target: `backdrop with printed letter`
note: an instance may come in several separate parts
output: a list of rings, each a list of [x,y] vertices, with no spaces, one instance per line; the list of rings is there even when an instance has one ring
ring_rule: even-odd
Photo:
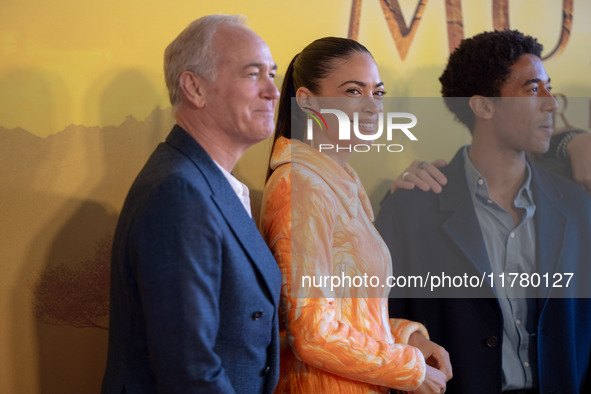
[[[120,2],[92,2],[87,0],[60,2],[5,0],[0,8],[0,251],[0,385],[2,393],[98,393],[107,354],[109,259],[113,233],[123,200],[133,179],[158,142],[164,138],[174,123],[164,82],[162,64],[164,47],[192,20],[210,13],[246,14],[250,26],[266,40],[278,65],[277,86],[291,58],[314,39],[326,36],[352,37],[367,46],[376,60],[389,97],[438,97],[440,88],[438,80],[449,55],[462,39],[490,29],[515,28],[537,37],[544,46],[544,62],[563,111],[569,97],[591,97],[591,2],[584,0],[475,0],[404,0],[254,1],[220,0],[215,2],[135,0]],[[400,152],[388,156],[386,175],[364,181],[374,204],[412,159],[450,158],[461,142],[470,140],[463,129],[459,136],[430,145],[426,135]],[[257,218],[270,147],[270,139],[249,150],[233,172],[250,187],[254,214]],[[590,101],[577,119],[560,118],[585,129],[591,128]],[[364,176],[364,161],[353,160],[354,165]]]

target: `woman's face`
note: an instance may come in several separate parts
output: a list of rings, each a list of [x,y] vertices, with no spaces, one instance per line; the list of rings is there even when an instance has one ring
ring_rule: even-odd
[[[319,89],[318,96],[323,97],[380,97],[384,94],[383,83],[381,82],[376,63],[370,54],[363,52],[353,52],[348,58],[338,61],[336,65],[327,76],[319,81]]]
[[[348,114],[350,121],[350,141],[339,140],[339,128],[337,116],[332,114],[324,114],[328,129],[326,133],[314,131],[314,139],[319,143],[329,143],[343,145],[362,143],[369,143],[355,137],[354,126],[354,113],[358,113],[358,120],[357,124],[359,132],[366,135],[375,134],[378,123],[378,114],[383,110],[382,97],[385,93],[383,85],[381,81],[376,63],[370,54],[363,52],[355,52],[345,59],[338,61],[328,76],[318,81],[319,89],[313,96],[318,98],[317,106],[323,109],[337,109]]]

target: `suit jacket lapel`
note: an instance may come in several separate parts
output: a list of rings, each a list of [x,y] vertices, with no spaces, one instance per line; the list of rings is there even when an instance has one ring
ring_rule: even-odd
[[[228,197],[233,197],[237,199],[232,189],[226,193],[232,193],[232,195],[221,196],[217,194],[211,196],[217,206],[236,237],[251,259],[253,263],[263,277],[274,302],[278,299],[279,286],[281,282],[281,274],[278,266],[261,236],[256,226],[254,221],[245,211],[240,204]]]
[[[450,216],[442,225],[443,229],[480,274],[491,272],[491,268],[483,238],[470,195],[465,176],[463,153],[463,148],[461,148],[450,163],[443,171],[448,179],[448,185],[443,190],[439,198],[441,211],[446,212],[450,212]]]
[[[536,271],[541,275],[548,273],[551,281],[553,273],[559,272],[561,261],[560,257],[564,242],[565,231],[567,222],[566,217],[559,209],[562,198],[562,194],[555,184],[539,170],[534,165],[530,163],[532,170],[532,189],[536,206],[535,220],[536,242],[536,258],[537,264]],[[542,286],[542,292],[539,296],[543,298],[549,298],[552,286]]]
[[[483,238],[465,179],[464,162],[462,148],[443,171],[448,178],[448,184],[440,195],[440,210],[449,211],[450,215],[442,226],[444,230],[466,256],[479,273],[491,272],[491,268]],[[536,271],[540,274],[559,272],[560,266],[560,256],[564,241],[565,230],[567,222],[566,217],[559,208],[562,195],[560,191],[550,179],[537,169],[533,163],[529,162],[532,172],[532,189],[536,206],[535,220],[536,242]],[[551,285],[538,295],[542,300],[550,296]]]
[[[212,200],[218,208],[241,245],[251,259],[254,265],[263,278],[274,303],[278,303],[281,278],[281,273],[273,257],[261,236],[253,220],[247,213],[235,193],[222,173],[204,149],[189,135],[179,126],[175,125],[166,142],[187,156],[203,174],[212,191]]]

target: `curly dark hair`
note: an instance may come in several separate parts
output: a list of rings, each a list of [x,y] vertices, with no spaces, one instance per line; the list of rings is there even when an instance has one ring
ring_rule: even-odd
[[[543,47],[537,40],[516,30],[502,30],[482,33],[462,41],[458,48],[451,54],[445,70],[439,79],[442,85],[441,91],[447,106],[460,122],[467,126],[472,133],[475,121],[472,111],[468,105],[468,98],[474,95],[481,95],[487,97],[499,97],[501,87],[510,73],[510,67],[514,64],[525,54],[532,54],[540,58]]]

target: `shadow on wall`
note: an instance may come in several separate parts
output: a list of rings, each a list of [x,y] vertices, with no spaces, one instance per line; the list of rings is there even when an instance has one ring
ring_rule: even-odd
[[[0,114],[1,126],[10,128],[18,126],[31,132],[45,135],[56,130],[58,126],[62,124],[71,118],[72,101],[67,89],[63,89],[64,83],[58,75],[50,72],[32,68],[11,69],[0,77],[0,104]]]
[[[4,176],[21,181],[11,183],[8,209],[20,213],[18,224],[26,223],[25,235],[27,239],[23,261],[19,262],[19,274],[12,288],[12,344],[14,389],[21,392],[36,386],[41,393],[99,393],[107,355],[110,248],[119,212],[131,183],[158,142],[163,140],[174,122],[170,112],[156,107],[144,121],[138,121],[129,115],[120,126],[103,127],[70,126],[55,135],[42,139],[21,130],[0,130],[0,138],[18,133],[27,138],[11,138],[12,144],[0,148],[19,153]],[[113,78],[102,92],[100,112],[107,122],[115,102],[124,108],[125,102],[133,99],[129,92],[131,86],[123,82],[133,77],[135,92],[156,101],[157,92],[138,71],[126,70]],[[36,373],[39,382],[32,382]],[[34,328],[27,338],[31,324]],[[23,346],[31,351],[23,353]]]
[[[42,261],[41,270],[33,288],[34,309],[38,351],[38,366],[40,392],[74,393],[79,392],[97,392],[106,357],[110,247],[117,214],[109,205],[96,201],[71,198],[60,199],[62,207],[55,212],[55,216],[37,235],[38,244],[48,244],[43,254],[33,257],[37,264]],[[53,233],[53,238],[42,239]],[[58,222],[61,227],[53,228]]]

